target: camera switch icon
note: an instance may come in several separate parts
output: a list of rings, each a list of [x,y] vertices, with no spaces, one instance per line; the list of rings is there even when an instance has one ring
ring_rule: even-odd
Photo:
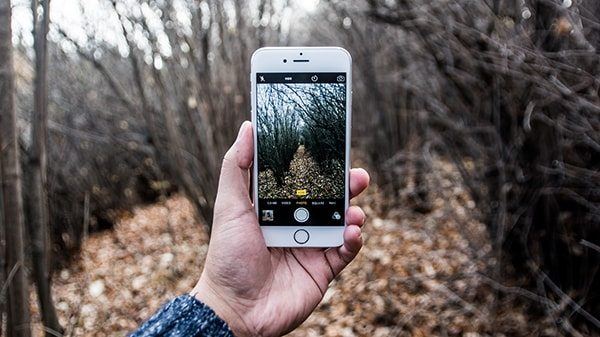
[[[337,76],[337,81],[339,82],[343,82],[345,81],[345,77],[346,76],[341,75]]]

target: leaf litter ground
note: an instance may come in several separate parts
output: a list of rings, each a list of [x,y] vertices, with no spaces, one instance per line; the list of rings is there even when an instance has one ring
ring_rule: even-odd
[[[267,170],[259,173],[259,178],[261,183],[259,186],[259,195],[264,198],[317,198],[324,199],[343,198],[344,194],[344,185],[338,182],[343,182],[344,169],[343,165],[336,161],[332,162],[332,167],[329,174],[324,174],[321,169],[308,150],[301,144],[296,152],[292,160],[288,171],[283,179],[283,185],[279,186],[271,170]],[[306,191],[306,195],[298,196],[296,192],[300,190]]]
[[[449,163],[436,159],[427,178],[431,186],[432,211],[426,214],[415,213],[405,207],[383,212],[378,205],[384,204],[385,197],[376,185],[355,202],[365,208],[368,218],[363,234],[365,245],[357,258],[333,283],[318,308],[291,336],[370,336],[526,336],[530,335],[553,336],[559,335],[551,321],[532,313],[531,305],[520,296],[498,292],[498,285],[487,277],[495,268],[495,260],[490,257],[491,247],[483,225],[475,219],[475,205],[459,182],[459,175]],[[79,255],[68,268],[57,271],[54,277],[53,294],[62,325],[67,328],[67,336],[122,336],[133,330],[168,300],[191,290],[200,275],[208,246],[208,236],[203,226],[196,220],[192,206],[183,196],[175,196],[156,204],[137,208],[120,219],[113,230],[93,234],[85,242]],[[31,296],[35,336],[43,336],[33,289]],[[414,189],[409,180],[404,195]]]

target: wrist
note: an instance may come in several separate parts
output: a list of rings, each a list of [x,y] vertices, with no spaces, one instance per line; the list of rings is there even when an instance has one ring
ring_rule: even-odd
[[[236,310],[233,307],[215,288],[210,282],[201,277],[200,279],[190,294],[213,310],[222,320],[226,322],[230,329],[236,337],[253,337],[258,336],[245,321],[243,316]]]

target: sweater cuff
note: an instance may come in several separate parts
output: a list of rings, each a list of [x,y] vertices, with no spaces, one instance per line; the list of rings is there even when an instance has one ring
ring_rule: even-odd
[[[172,300],[165,305],[136,331],[129,335],[133,337],[170,336],[168,337],[186,336],[201,337],[205,336],[218,337],[235,337],[224,321],[216,315],[214,311],[206,305],[187,293]]]

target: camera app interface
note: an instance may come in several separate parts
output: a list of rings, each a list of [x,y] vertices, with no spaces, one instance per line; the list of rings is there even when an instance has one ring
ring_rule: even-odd
[[[259,223],[264,226],[300,225],[305,226],[329,226],[344,225],[346,120],[346,73],[257,73],[256,82],[256,107],[258,158],[258,191]]]

